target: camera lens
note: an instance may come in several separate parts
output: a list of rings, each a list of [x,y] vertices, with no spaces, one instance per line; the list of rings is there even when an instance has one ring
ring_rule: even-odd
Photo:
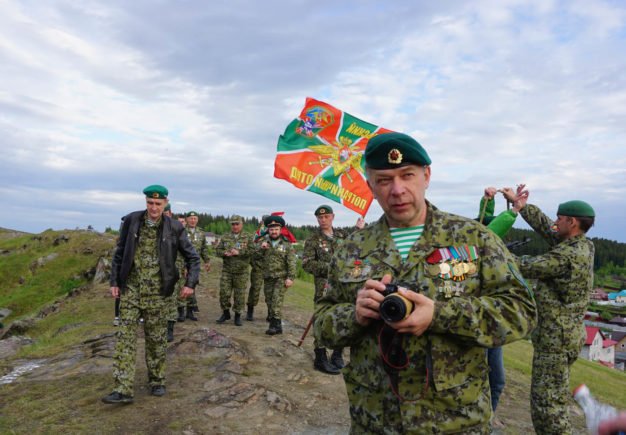
[[[379,310],[380,314],[384,321],[390,323],[401,321],[409,316],[413,309],[413,305],[411,301],[396,293],[386,296],[380,305]]]

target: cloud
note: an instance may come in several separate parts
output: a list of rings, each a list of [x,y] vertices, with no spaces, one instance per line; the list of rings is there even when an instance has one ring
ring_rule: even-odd
[[[0,145],[0,180],[5,207],[0,214],[0,225],[34,232],[49,227],[116,226],[121,215],[144,205],[140,192],[145,185],[159,182],[171,188],[173,206],[218,214],[256,215],[283,208],[293,224],[314,223],[311,212],[326,199],[294,188],[272,176],[277,137],[299,112],[307,95],[322,99],[367,121],[412,134],[426,147],[433,159],[433,182],[427,194],[440,208],[473,217],[481,191],[488,185],[504,186],[522,182],[529,184],[532,200],[552,212],[561,201],[578,197],[597,203],[599,220],[592,233],[623,241],[624,195],[626,85],[624,44],[626,7],[614,2],[563,3],[551,1],[428,2],[424,1],[374,2],[235,1],[212,5],[133,1],[80,1],[0,3]],[[353,224],[355,214],[337,209],[339,225]],[[367,218],[372,221],[381,210],[375,205]]]

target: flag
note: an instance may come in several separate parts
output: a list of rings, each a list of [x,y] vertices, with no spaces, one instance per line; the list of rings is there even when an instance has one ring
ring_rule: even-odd
[[[278,140],[274,176],[289,182],[298,188],[314,192],[339,203],[365,217],[373,198],[365,178],[363,154],[368,140],[375,135],[392,131],[363,121],[326,103],[308,97],[300,115],[290,123]]]

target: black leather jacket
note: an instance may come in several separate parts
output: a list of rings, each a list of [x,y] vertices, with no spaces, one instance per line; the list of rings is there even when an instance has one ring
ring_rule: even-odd
[[[175,264],[178,251],[184,256],[187,271],[188,271],[185,285],[193,289],[198,283],[200,271],[200,257],[187,237],[183,227],[179,222],[163,215],[158,231],[159,240],[158,247],[162,284],[160,292],[164,297],[173,295],[175,285],[179,278],[179,272]],[[110,283],[111,287],[119,287],[121,294],[125,292],[126,283],[132,267],[139,238],[139,232],[145,218],[146,210],[131,213],[124,217],[120,231],[120,235],[115,252],[113,256]]]

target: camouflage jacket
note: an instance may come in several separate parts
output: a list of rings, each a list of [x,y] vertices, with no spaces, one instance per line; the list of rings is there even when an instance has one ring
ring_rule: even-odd
[[[209,248],[204,231],[196,227],[194,231],[188,226],[185,230],[188,238],[194,247],[196,251],[200,256],[204,262],[209,263],[210,259]]]
[[[552,352],[561,350],[579,352],[584,342],[585,334],[583,319],[593,284],[594,244],[584,235],[560,241],[550,229],[553,221],[533,205],[528,205],[519,212],[528,224],[548,242],[551,248],[546,254],[535,256],[523,256],[519,258],[519,267],[525,277],[538,280],[535,295],[538,312],[538,325],[532,336],[534,348]]]
[[[257,240],[256,248],[263,259],[263,274],[264,278],[288,278],[294,280],[296,275],[296,256],[292,243],[282,236],[279,237],[277,242],[273,247],[269,235],[266,235]],[[266,249],[260,247],[263,242],[267,242],[270,246]]]
[[[316,306],[315,338],[326,348],[350,347],[350,362],[343,371],[354,425],[370,428],[372,433],[380,433],[390,424],[398,431],[416,430],[420,433],[465,432],[472,430],[486,431],[491,413],[487,365],[485,347],[496,347],[526,337],[536,323],[536,308],[511,255],[496,235],[474,220],[442,212],[429,203],[423,234],[403,262],[392,239],[384,215],[378,222],[350,235],[336,251],[331,264],[328,291]],[[392,391],[388,371],[379,352],[378,335],[383,321],[373,322],[365,327],[358,324],[355,317],[355,302],[357,293],[369,278],[380,280],[384,274],[391,274],[395,283],[421,293],[435,301],[434,315],[429,329],[422,336],[402,335],[402,347],[408,358],[408,366],[396,373],[397,393],[405,400],[399,401]],[[456,281],[433,272],[437,265],[429,263],[440,248],[471,246],[476,254],[467,275]],[[389,404],[394,404],[398,411],[386,416]]]
[[[244,273],[248,271],[249,261],[254,248],[253,236],[242,231],[238,235],[231,232],[223,235],[215,248],[216,255],[223,258],[223,269],[235,273]],[[224,256],[225,252],[233,248],[239,250],[239,255],[235,256]]]
[[[333,254],[338,246],[347,236],[347,232],[342,230],[336,229],[333,230],[333,237],[328,237],[319,228],[305,241],[303,250],[302,265],[303,269],[314,276],[316,294],[320,294],[326,284],[331,261]]]

